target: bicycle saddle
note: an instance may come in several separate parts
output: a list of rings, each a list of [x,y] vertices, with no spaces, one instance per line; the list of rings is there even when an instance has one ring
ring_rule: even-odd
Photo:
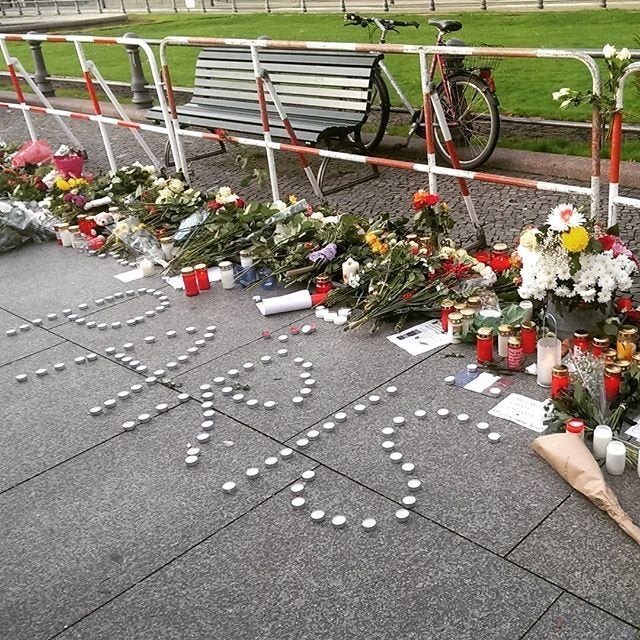
[[[458,21],[452,20],[440,20],[430,19],[427,24],[434,26],[442,32],[447,33],[453,32],[462,29],[462,23]]]

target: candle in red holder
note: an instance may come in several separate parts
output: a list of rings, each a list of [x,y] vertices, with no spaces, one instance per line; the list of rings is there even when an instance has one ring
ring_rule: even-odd
[[[85,223],[86,225],[86,235],[90,236],[94,236],[93,231],[97,226],[97,224],[95,221],[95,216],[89,215],[87,215]]]
[[[556,398],[561,392],[569,387],[569,383],[570,381],[568,368],[563,365],[557,365],[552,368],[551,389],[551,398]]]
[[[565,429],[566,433],[572,434],[584,439],[584,435],[585,425],[583,420],[579,418],[570,418],[565,424]]]
[[[593,337],[591,344],[591,351],[593,356],[598,358],[603,356],[604,351],[609,348],[610,343],[609,338],[605,337]]]
[[[609,347],[611,348],[604,349],[602,353],[602,358],[603,356],[605,362],[605,366],[607,366],[614,363],[617,357],[617,353],[616,349]]]
[[[510,369],[518,369],[522,366],[523,356],[523,350],[521,340],[516,337],[511,337],[508,339],[507,358],[507,367]]]
[[[478,329],[476,336],[476,352],[477,360],[478,364],[493,363],[493,330],[489,327],[482,327]]]
[[[537,333],[537,328],[534,322],[530,321],[524,321],[522,324],[520,333],[523,351],[524,354],[531,354],[536,353]]]
[[[583,330],[578,330],[574,332],[574,334],[572,343],[573,353],[574,356],[585,354],[589,351],[589,335],[587,331]]]
[[[60,229],[58,224],[54,225],[54,229],[56,240],[57,245],[62,245],[62,240],[60,234]]]
[[[196,275],[194,269],[191,267],[186,267],[181,269],[181,273],[185,291],[185,295],[189,297],[195,296],[199,294],[199,290]]]
[[[332,284],[329,276],[325,274],[320,274],[315,279],[315,285],[316,293],[321,294],[329,293],[333,288],[333,284]]]
[[[88,235],[86,225],[86,214],[79,214],[76,219],[76,223],[78,226],[82,235]]]
[[[505,243],[496,243],[491,251],[489,264],[495,273],[499,273],[507,270],[511,267],[511,262],[508,247]]]
[[[210,289],[210,283],[206,264],[202,263],[203,264],[198,264],[193,267],[195,273],[197,284],[199,291],[202,291]]]
[[[443,333],[446,333],[448,330],[448,321],[449,315],[454,309],[454,302],[449,299],[444,299],[441,304],[441,325]]]
[[[620,392],[621,378],[621,370],[619,366],[611,365],[606,367],[604,375],[605,396],[608,401],[614,400]]]
[[[490,253],[488,249],[480,249],[473,255],[476,260],[481,263],[487,265],[490,261]]]

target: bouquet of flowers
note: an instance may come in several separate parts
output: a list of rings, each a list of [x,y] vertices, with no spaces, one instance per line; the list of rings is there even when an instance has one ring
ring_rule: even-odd
[[[549,214],[546,224],[538,228],[525,229],[522,233],[517,251],[522,261],[521,276],[522,281],[517,293],[524,299],[542,300],[546,299],[573,308],[582,303],[592,304],[603,309],[608,308],[616,290],[627,291],[632,287],[632,276],[637,270],[637,261],[618,236],[617,228],[603,229],[595,221],[587,220],[583,214],[571,204],[559,204]]]

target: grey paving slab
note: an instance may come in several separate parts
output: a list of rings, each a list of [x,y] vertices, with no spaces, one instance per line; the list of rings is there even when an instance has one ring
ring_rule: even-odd
[[[346,333],[339,327],[318,321],[316,334],[291,336],[284,331],[268,340],[259,340],[227,354],[178,378],[189,392],[196,394],[201,383],[211,384],[215,377],[225,377],[246,399],[259,399],[258,409],[250,409],[245,402],[235,404],[230,396],[223,397],[220,386],[214,388],[217,406],[223,411],[243,422],[279,439],[287,438],[318,421],[338,408],[418,362],[386,340],[383,333],[372,335],[365,330]],[[299,376],[306,371],[317,382],[301,405],[295,405],[292,399],[299,395],[306,382]],[[275,401],[277,405],[274,411],[265,411],[261,405],[266,401]],[[293,362],[297,357],[312,364],[312,369],[305,370],[302,363]],[[231,379],[227,372],[233,369],[240,370],[239,378]],[[248,372],[243,369],[244,363],[254,363],[255,367]],[[265,356],[271,357],[271,364],[263,365],[260,359]],[[278,356],[278,350],[285,348],[288,352],[285,357]],[[287,342],[280,342],[279,335],[288,335]]]
[[[62,342],[62,339],[55,335],[26,321],[25,319],[0,309],[0,366],[41,350]],[[18,327],[29,324],[30,328],[26,331],[22,331]],[[16,335],[8,336],[5,331],[17,330]]]
[[[305,465],[298,455],[270,470],[260,464],[266,456],[279,453],[277,445],[260,434],[220,416],[210,442],[202,445],[201,463],[191,469],[185,465],[186,443],[193,442],[201,419],[199,406],[193,400],[134,430],[118,436],[0,496],[0,582],[4,585],[0,610],[1,637],[16,640],[37,640],[51,637],[224,526],[297,477]],[[262,476],[251,482],[243,476],[247,464],[262,466]],[[225,495],[220,486],[231,479],[238,483],[236,495]]]
[[[238,290],[224,291],[218,282],[210,292],[189,298],[169,287],[159,290],[169,298],[170,306],[161,312],[155,310],[155,316],[146,317],[145,312],[154,311],[160,304],[156,296],[148,294],[135,295],[107,308],[97,310],[89,317],[93,322],[108,324],[109,328],[102,330],[72,323],[68,323],[55,329],[58,334],[102,353],[109,346],[117,347],[117,352],[122,352],[122,344],[133,343],[136,356],[153,370],[163,368],[180,355],[188,355],[190,359],[173,370],[174,374],[182,373],[260,337],[263,329],[276,331],[290,322],[301,320],[309,311],[263,317],[257,310],[249,292]],[[190,355],[186,349],[195,346],[195,340],[203,340],[208,326],[216,326],[214,336],[199,347],[196,354]],[[145,316],[144,322],[131,326],[126,325],[127,320]],[[144,337],[155,336],[156,342],[146,344]],[[120,322],[122,327],[114,330],[110,328],[112,322]],[[175,331],[177,336],[170,338],[166,335],[166,331]],[[197,331],[191,334],[186,332],[187,327],[194,327]]]
[[[323,638],[466,640],[512,640],[521,636],[560,593],[559,589],[425,520],[415,516],[405,523],[394,522],[395,504],[345,478],[320,467],[307,493],[308,504],[300,512],[291,509],[288,489],[239,519],[209,540],[63,633],[63,640],[109,640],[113,638],[175,640],[226,638],[235,640]],[[365,533],[359,521],[367,516],[377,518],[378,528]],[[345,529],[335,529],[329,519],[339,513],[348,517]],[[323,509],[327,517],[322,524],[311,523],[310,510]]]
[[[521,640],[638,640],[638,630],[606,613],[565,592],[550,609]]]
[[[112,258],[100,259],[62,247],[53,242],[43,244],[27,245],[0,257],[0,279],[3,285],[0,294],[0,307],[28,319],[43,317],[45,326],[55,326],[62,322],[60,311],[65,308],[73,308],[83,302],[89,303],[93,300],[133,286],[159,286],[163,284],[158,276],[135,281],[127,286],[114,278],[114,274],[125,272],[131,268],[121,266]],[[59,317],[54,321],[46,321],[47,313],[58,313]]]
[[[640,614],[635,603],[635,595],[640,589],[640,577],[637,570],[638,558],[638,545],[625,535],[611,519],[580,494],[575,493],[548,518],[521,544],[509,555],[509,559],[546,577],[580,597],[636,626],[640,626]],[[637,474],[628,469],[623,476],[615,477],[604,474],[624,509],[629,513],[636,523],[640,522],[640,485]],[[549,468],[549,477],[555,473]]]
[[[100,357],[94,362],[75,364],[73,359],[89,352],[66,342],[0,368],[0,405],[2,409],[2,428],[0,432],[0,491],[43,471],[119,433],[123,421],[132,419],[145,412],[152,412],[158,403],[177,404],[177,393],[161,385],[146,385],[143,377]],[[109,399],[117,399],[116,392],[129,390],[135,383],[143,386],[140,393],[131,393],[128,399],[119,401],[113,409],[104,409],[99,416],[90,416],[89,409]],[[17,382],[16,375],[28,375],[28,382]],[[56,371],[53,366],[58,363],[66,363],[63,371]],[[49,373],[42,377],[35,375],[38,369],[46,369]]]
[[[417,510],[447,527],[500,554],[506,553],[530,531],[569,494],[570,490],[562,480],[549,474],[545,464],[531,452],[530,443],[536,434],[521,427],[489,416],[487,412],[498,401],[483,395],[444,384],[443,378],[464,369],[467,359],[445,357],[453,351],[448,348],[393,379],[399,393],[391,397],[382,386],[374,393],[382,398],[380,404],[371,404],[366,396],[360,399],[367,407],[365,413],[358,416],[353,409],[355,402],[346,409],[347,421],[337,424],[334,431],[326,433],[321,423],[312,427],[322,435],[304,450],[308,455],[398,501],[410,494],[407,483],[410,478],[419,478],[424,485],[416,494]],[[520,378],[511,390],[541,398],[545,394],[531,381]],[[491,430],[501,433],[501,441],[495,445],[488,441],[487,432],[480,432],[475,425],[483,421],[489,422]],[[404,455],[401,464],[393,464],[382,442],[393,442],[393,450]],[[400,465],[406,462],[415,464],[415,473],[404,474]],[[451,412],[447,419],[438,418],[436,411],[445,407]],[[459,422],[456,416],[462,413],[469,415],[468,423]],[[425,420],[414,417],[415,410],[426,411]],[[394,426],[395,417],[406,419],[404,426]],[[287,442],[295,448],[302,433]],[[460,347],[455,352],[474,353],[470,347]],[[394,433],[382,433],[385,428],[395,429]]]

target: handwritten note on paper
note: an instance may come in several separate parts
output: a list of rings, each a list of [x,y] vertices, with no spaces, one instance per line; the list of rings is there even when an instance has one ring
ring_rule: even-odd
[[[539,433],[545,432],[546,427],[543,421],[545,413],[544,403],[515,393],[508,396],[489,411],[489,414],[509,421]]]
[[[412,355],[421,355],[435,349],[449,344],[449,339],[448,334],[442,334],[440,320],[434,319],[425,322],[405,330],[401,332],[387,337],[388,340],[400,347]]]

